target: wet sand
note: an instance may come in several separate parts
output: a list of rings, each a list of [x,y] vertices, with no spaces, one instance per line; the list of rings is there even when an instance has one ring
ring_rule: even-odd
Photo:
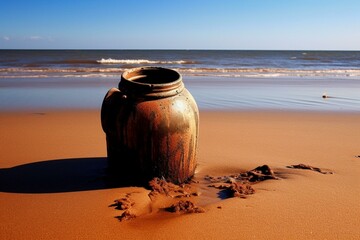
[[[148,195],[150,190],[140,187],[114,187],[107,182],[105,177],[106,159],[105,136],[101,129],[99,111],[46,111],[40,112],[0,113],[0,239],[233,239],[360,239],[360,187],[360,114],[356,113],[250,111],[232,112],[200,112],[200,136],[197,173],[191,187],[198,194],[190,199],[205,212],[183,214],[168,212],[163,209],[168,206],[168,198],[160,195],[153,202]],[[272,179],[253,184],[254,194],[243,197],[224,198],[219,189],[208,187],[204,179],[206,175],[221,176],[235,174],[253,169],[264,164],[269,165],[279,179]],[[137,218],[119,222],[119,216],[125,211],[112,206],[114,201],[126,197],[131,198],[130,204]],[[326,174],[308,169],[287,168],[301,163],[312,166],[330,174]]]

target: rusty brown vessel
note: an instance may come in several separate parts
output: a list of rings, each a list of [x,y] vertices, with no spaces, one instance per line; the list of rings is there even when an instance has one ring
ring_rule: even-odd
[[[169,181],[181,183],[191,178],[195,173],[199,128],[199,117],[198,108],[194,99],[185,87],[180,74],[173,70],[155,67],[143,67],[129,70],[123,73],[118,88],[113,88],[109,90],[104,99],[101,111],[101,121],[103,129],[106,134],[108,162],[109,168],[113,173],[123,176],[135,177],[147,181],[153,177],[162,177]]]

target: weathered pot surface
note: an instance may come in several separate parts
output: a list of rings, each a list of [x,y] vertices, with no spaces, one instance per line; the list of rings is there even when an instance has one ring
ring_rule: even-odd
[[[101,123],[106,136],[109,170],[114,173],[125,177],[138,178],[147,181],[153,177],[161,177],[176,183],[181,183],[191,178],[195,173],[199,128],[199,119],[198,110],[195,100],[184,86],[181,75],[176,71],[164,68],[152,67],[143,67],[129,70],[123,73],[118,88],[113,88],[109,90],[104,99],[101,111]]]

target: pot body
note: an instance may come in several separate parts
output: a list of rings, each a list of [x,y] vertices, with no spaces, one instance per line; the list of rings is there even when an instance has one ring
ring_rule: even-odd
[[[159,177],[175,183],[181,183],[191,178],[195,173],[199,128],[199,119],[198,108],[194,99],[184,86],[180,74],[170,69],[149,67],[131,69],[123,74],[118,89],[114,88],[109,90],[104,99],[101,112],[101,120],[103,129],[106,134],[108,162],[110,172],[126,177],[137,178],[146,181],[154,177]]]

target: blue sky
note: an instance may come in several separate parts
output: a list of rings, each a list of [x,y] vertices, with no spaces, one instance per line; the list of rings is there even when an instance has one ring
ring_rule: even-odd
[[[153,49],[241,49],[326,50],[360,50],[360,0],[224,0],[130,0],[126,1],[104,0],[57,0],[0,0],[0,49]]]

